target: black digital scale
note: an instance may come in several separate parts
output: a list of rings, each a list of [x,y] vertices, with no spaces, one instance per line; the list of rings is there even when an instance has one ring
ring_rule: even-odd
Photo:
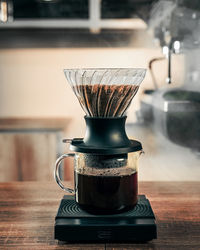
[[[144,241],[149,241],[157,238],[157,232],[156,228],[155,217],[148,199],[146,199],[145,195],[139,195],[137,205],[133,209],[126,212],[116,214],[108,215],[96,215],[88,213],[80,208],[78,204],[75,201],[74,196],[65,195],[61,201],[55,220],[55,238],[62,241],[73,242],[121,242]]]

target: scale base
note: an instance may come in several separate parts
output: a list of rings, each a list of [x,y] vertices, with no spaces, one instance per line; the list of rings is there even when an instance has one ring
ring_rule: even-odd
[[[155,217],[148,199],[146,199],[145,195],[139,195],[137,205],[133,209],[126,212],[116,214],[108,215],[96,215],[90,214],[80,208],[78,204],[74,201],[74,196],[69,196],[65,195],[61,201],[55,221],[55,238],[62,241],[73,242],[118,242],[149,241],[157,238],[157,232],[155,220]]]

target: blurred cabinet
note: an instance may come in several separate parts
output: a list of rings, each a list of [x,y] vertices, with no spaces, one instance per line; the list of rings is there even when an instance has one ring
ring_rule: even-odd
[[[9,181],[41,181],[39,180],[47,181],[53,179],[53,170],[56,157],[61,154],[61,143],[70,120],[65,118],[50,119],[0,119],[0,182]]]

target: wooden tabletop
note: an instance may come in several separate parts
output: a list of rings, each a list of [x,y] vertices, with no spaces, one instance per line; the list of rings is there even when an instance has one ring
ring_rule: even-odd
[[[96,250],[104,249],[108,250],[142,249],[186,249],[190,250],[195,249],[200,249],[200,182],[139,182],[139,188],[140,194],[145,194],[150,201],[157,219],[158,233],[158,239],[146,243],[134,244],[111,243],[107,244],[68,244],[54,240],[54,220],[59,204],[60,200],[64,194],[54,182],[45,183],[37,182],[13,182],[11,183],[0,183],[0,249],[7,249],[24,250],[39,249],[43,250],[54,249],[91,249]]]

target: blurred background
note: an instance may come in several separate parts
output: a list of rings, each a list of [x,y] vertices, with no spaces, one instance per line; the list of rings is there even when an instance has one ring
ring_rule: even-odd
[[[84,114],[70,86],[64,76],[63,69],[67,68],[108,67],[127,67],[148,68],[147,74],[127,113],[127,131],[128,135],[141,141],[143,145],[145,153],[140,159],[139,180],[182,181],[197,181],[200,177],[200,1],[196,0],[95,0],[0,0],[0,173],[0,181],[52,180],[55,159],[61,154],[68,151],[67,145],[62,143],[63,138],[83,137],[85,132]],[[63,177],[68,180],[73,179],[73,170],[72,163],[66,161]]]

